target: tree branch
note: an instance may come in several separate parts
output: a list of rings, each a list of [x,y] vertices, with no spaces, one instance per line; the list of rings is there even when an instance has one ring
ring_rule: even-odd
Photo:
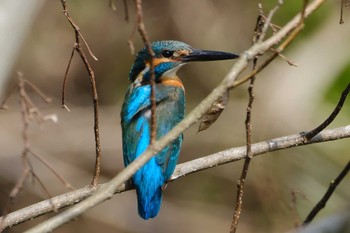
[[[248,173],[250,162],[253,157],[251,152],[252,136],[252,121],[251,123],[252,108],[254,100],[254,94],[253,92],[256,76],[252,76],[250,80],[250,84],[248,88],[249,99],[248,104],[246,111],[245,130],[246,128],[246,155],[240,178],[237,183],[236,201],[235,204],[233,217],[230,229],[230,233],[235,233],[237,230],[238,224],[240,217],[242,209],[244,190],[245,183]],[[260,3],[259,5],[259,13],[254,31],[253,44],[260,40],[259,39],[264,29],[267,30],[267,26],[265,25],[270,25],[270,21],[264,21],[263,14]],[[258,57],[253,58],[253,70],[256,68]],[[271,21],[272,14],[270,13],[271,17],[269,18]]]
[[[150,144],[152,145],[156,140],[157,134],[156,136],[157,131],[156,118],[156,99],[155,80],[155,74],[153,60],[155,56],[155,54],[153,50],[144,24],[143,17],[142,0],[135,0],[137,19],[137,27],[140,35],[144,43],[146,48],[150,54],[150,58],[149,62],[151,78],[150,79],[151,93],[150,97],[151,107],[151,114],[150,123],[151,127],[150,132]]]
[[[105,187],[108,183],[99,185],[96,189],[91,185],[80,189],[54,197],[51,199],[42,201],[11,213],[7,215],[3,225],[4,228],[8,228],[53,211],[53,205],[58,209],[73,205],[93,195],[96,191]],[[350,137],[350,125],[342,127],[328,130],[325,130],[309,141],[305,141],[302,135],[298,134],[290,135],[252,144],[251,147],[251,152],[253,156],[264,154],[275,151],[289,148],[342,139]],[[232,162],[235,162],[245,158],[246,152],[246,146],[232,148],[206,156],[177,165],[174,173],[170,179],[171,182],[190,174]],[[119,186],[115,193],[119,193],[133,189],[132,185],[128,181]]]
[[[350,170],[350,161],[348,161],[347,165],[343,168],[339,175],[335,179],[331,181],[329,187],[327,191],[321,199],[311,211],[306,218],[302,225],[303,226],[304,226],[311,222],[318,213],[325,207],[328,200],[329,200],[333,193],[340,183]]]
[[[92,185],[97,186],[100,174],[100,166],[102,157],[100,140],[99,131],[99,118],[98,97],[95,79],[95,75],[89,62],[81,46],[80,39],[82,40],[86,47],[90,55],[94,60],[98,60],[96,56],[92,52],[87,42],[82,35],[78,26],[73,20],[69,14],[65,0],[60,0],[61,4],[63,8],[63,12],[74,31],[75,35],[75,42],[69,61],[67,68],[65,72],[65,75],[63,83],[62,98],[62,107],[68,110],[70,109],[66,106],[64,98],[67,75],[74,55],[74,50],[78,53],[88,73],[89,77],[92,95],[94,112],[94,125],[95,147],[95,166],[94,173],[92,181]]]
[[[331,124],[339,113],[342,108],[345,101],[350,91],[350,82],[345,89],[344,89],[338,102],[335,108],[328,118],[316,128],[308,132],[304,133],[305,138],[308,140],[309,140],[312,138],[324,129],[330,124]]]

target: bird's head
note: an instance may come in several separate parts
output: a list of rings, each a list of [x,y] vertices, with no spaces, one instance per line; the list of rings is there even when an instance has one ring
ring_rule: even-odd
[[[200,50],[192,48],[191,46],[185,43],[178,41],[156,41],[151,44],[152,49],[155,55],[153,59],[153,64],[155,75],[156,81],[160,79],[165,73],[168,76],[175,75],[177,70],[183,65],[189,62],[196,61],[207,61],[220,60],[233,59],[238,58],[238,55],[230,53],[224,52],[205,50]],[[136,79],[141,83],[148,83],[151,77],[150,72],[150,61],[151,57],[147,49],[148,48],[142,48],[137,55],[134,63],[130,70],[129,79],[133,83]]]

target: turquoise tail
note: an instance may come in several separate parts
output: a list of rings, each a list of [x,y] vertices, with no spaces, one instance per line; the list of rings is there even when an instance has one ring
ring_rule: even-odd
[[[161,205],[162,197],[162,187],[164,184],[164,178],[162,174],[161,168],[156,164],[155,158],[152,158],[148,163],[137,172],[135,174],[133,178],[137,193],[138,205],[138,210],[139,214],[143,219],[147,220],[147,219],[156,217],[159,211]]]

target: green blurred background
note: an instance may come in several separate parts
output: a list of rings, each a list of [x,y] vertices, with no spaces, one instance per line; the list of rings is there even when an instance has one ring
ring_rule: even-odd
[[[60,104],[62,81],[74,41],[74,34],[62,12],[60,1],[35,1],[3,0],[0,4],[0,28],[3,32],[0,38],[4,54],[0,60],[3,70],[0,74],[1,85],[0,94],[2,98],[17,79],[16,71],[21,71],[26,78],[35,84],[53,99],[53,103],[47,106],[32,92],[33,100],[44,114],[58,114],[58,124],[46,123],[40,126],[34,121],[30,127],[29,139],[33,150],[46,158],[78,189],[90,183],[94,165],[93,110],[88,75],[79,57],[75,56],[70,70],[66,93],[66,101],[71,113],[61,109]],[[325,119],[333,109],[342,91],[350,80],[350,13],[345,9],[345,25],[339,25],[340,1],[328,1],[316,14],[306,21],[306,26],[302,34],[284,54],[299,66],[293,68],[280,58],[259,74],[255,86],[255,100],[253,108],[253,141],[256,142],[312,129]],[[247,181],[239,232],[284,232],[291,229],[304,218],[326,190],[329,183],[349,160],[348,143],[346,139],[338,141],[280,151],[256,157],[252,162]],[[231,223],[236,192],[236,184],[241,172],[243,162],[236,162],[197,173],[171,183],[166,190],[159,216],[153,220],[143,221],[137,215],[136,194],[132,191],[116,195],[72,222],[60,228],[57,232],[227,232]],[[118,10],[112,11],[107,1],[90,1],[76,0],[67,2],[70,13],[99,61],[95,62],[89,57],[95,74],[100,102],[100,116],[102,152],[102,182],[109,180],[123,168],[121,149],[120,109],[128,83],[128,73],[134,58],[126,42],[132,37],[136,51],[144,46],[137,32],[131,37],[135,23],[134,1],[128,1],[129,22],[125,21],[123,1],[114,1]],[[234,0],[195,0],[159,1],[151,0],[143,3],[146,29],[152,41],[170,39],[183,41],[196,48],[227,51],[241,53],[251,45],[258,10],[257,3],[261,2],[266,15],[275,4],[275,0],[252,1]],[[229,105],[217,122],[205,132],[197,133],[198,124],[186,131],[180,162],[187,161],[232,147],[244,145],[245,141],[244,121],[247,102],[247,83],[231,92]],[[0,202],[3,207],[10,191],[21,173],[21,134],[22,124],[17,96],[12,96],[9,100],[10,109],[0,112],[0,186]],[[186,88],[188,112],[202,100],[223,78],[233,64],[232,60],[216,62],[191,64],[181,69],[178,74],[182,79]],[[340,186],[317,219],[349,209],[350,189],[348,176]],[[48,169],[35,159],[31,159],[35,171],[53,196],[65,193],[65,189]],[[38,183],[28,182],[12,209],[19,209],[45,199]],[[287,0],[272,21],[281,26],[300,10],[303,1]],[[347,101],[340,115],[330,127],[348,125],[350,110]],[[50,214],[5,231],[10,232],[21,232],[51,216]],[[296,203],[292,202],[294,192],[297,198]]]

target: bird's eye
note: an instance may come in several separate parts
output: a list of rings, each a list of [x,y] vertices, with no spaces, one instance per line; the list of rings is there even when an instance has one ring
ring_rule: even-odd
[[[174,52],[169,50],[166,50],[162,51],[162,56],[166,58],[168,58],[172,56]]]

